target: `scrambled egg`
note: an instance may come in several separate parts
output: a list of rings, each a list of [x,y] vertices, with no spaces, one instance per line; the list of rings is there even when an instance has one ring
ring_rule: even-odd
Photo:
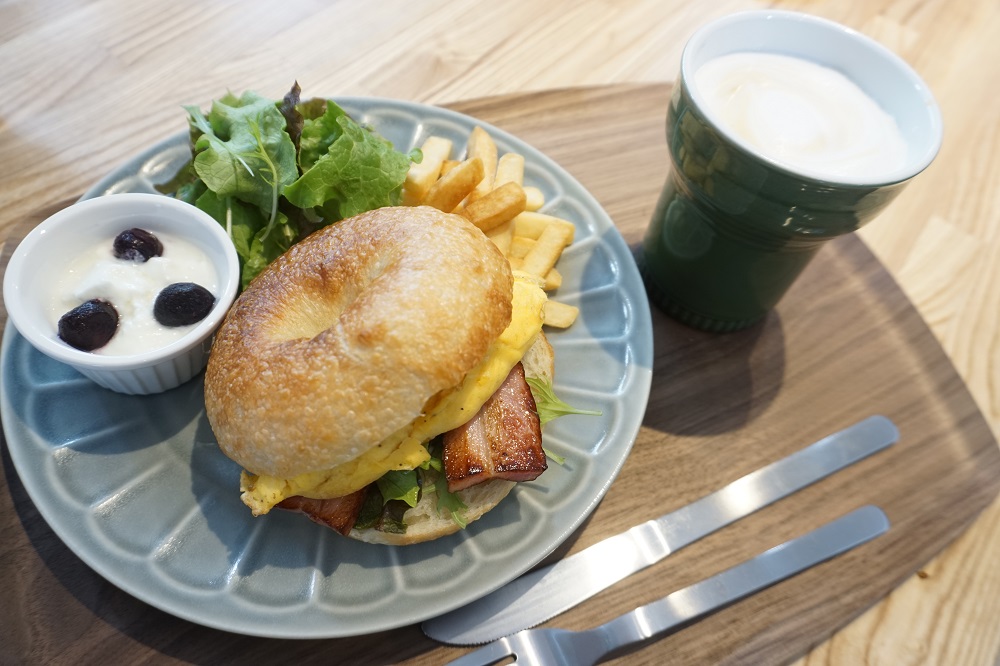
[[[469,372],[457,389],[441,396],[429,406],[427,412],[359,457],[330,469],[307,473],[288,479],[244,472],[241,476],[242,501],[257,515],[266,513],[284,498],[299,495],[320,499],[344,496],[359,490],[391,470],[413,469],[428,459],[429,455],[423,444],[434,437],[466,423],[501,385],[511,370],[530,348],[542,326],[542,309],[547,297],[535,280],[523,274],[515,274],[511,322],[491,346],[483,360]]]

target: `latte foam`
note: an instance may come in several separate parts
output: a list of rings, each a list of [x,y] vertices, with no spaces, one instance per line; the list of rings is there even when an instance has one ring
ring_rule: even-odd
[[[852,81],[837,71],[800,58],[764,52],[739,52],[708,60],[695,72],[694,85],[706,106],[705,111],[724,129],[741,139],[763,155],[795,171],[804,171],[835,180],[842,178],[876,180],[905,166],[908,149],[895,120]]]

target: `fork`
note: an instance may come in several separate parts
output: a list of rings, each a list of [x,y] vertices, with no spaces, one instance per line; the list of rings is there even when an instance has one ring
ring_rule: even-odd
[[[503,638],[450,662],[450,666],[476,666],[492,664],[506,657],[515,657],[518,664],[595,664],[632,651],[681,625],[697,619],[843,553],[884,533],[889,529],[889,520],[881,509],[868,505],[851,512],[817,529],[768,550],[736,566],[591,629],[580,631],[556,629],[528,629]]]

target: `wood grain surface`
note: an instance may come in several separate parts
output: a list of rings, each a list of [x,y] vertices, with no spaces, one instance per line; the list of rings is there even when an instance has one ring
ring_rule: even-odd
[[[901,441],[888,450],[697,543],[548,624],[585,629],[712,574],[869,502],[884,507],[894,526],[889,535],[716,614],[626,658],[629,663],[662,663],[668,657],[683,663],[783,663],[800,656],[884,597],[962,532],[1000,490],[1000,452],[985,420],[941,347],[896,282],[858,238],[851,235],[826,247],[777,309],[761,325],[738,334],[714,335],[694,331],[654,312],[655,359],[652,391],[641,434],[623,471],[592,517],[553,557],[572,553],[620,530],[679,507],[763,465],[873,413],[885,414],[900,426]],[[372,636],[324,641],[284,641],[239,637],[176,620],[118,591],[77,560],[50,531],[26,495],[4,451],[7,492],[0,520],[6,539],[0,550],[0,575],[18,603],[3,610],[2,626],[14,628],[4,649],[10,660],[81,662],[172,660],[206,663],[279,662],[287,659],[349,663],[438,664],[465,651],[437,646],[411,627]],[[629,243],[638,243],[666,171],[665,146],[658,123],[670,93],[667,84],[574,89],[466,102],[454,108],[506,128],[561,162],[602,202]],[[603,129],[627,112],[614,134]]]
[[[834,19],[879,40],[914,66],[938,97],[945,123],[945,143],[935,163],[860,236],[906,293],[946,352],[996,435],[1000,430],[1000,226],[1000,67],[1000,9],[995,0],[820,0],[688,2],[677,0],[422,1],[388,0],[379,3],[245,0],[134,2],[122,0],[8,0],[0,8],[0,241],[41,210],[69,200],[126,158],[183,126],[182,104],[204,104],[228,90],[254,89],[278,97],[296,77],[308,93],[383,96],[437,103],[494,95],[612,83],[673,81],[685,39],[703,22],[737,10],[765,7],[799,10]],[[84,663],[126,657],[133,661],[221,662],[230,647],[136,604],[92,576],[36,519],[7,463],[5,478],[14,480],[1,497],[3,581],[8,591],[0,634],[0,661]],[[803,664],[996,664],[1000,659],[1000,503],[994,501],[968,531],[877,605],[801,658]],[[645,220],[653,202],[623,199],[629,183],[622,174],[608,173],[607,205]],[[631,146],[629,109],[601,128],[591,128],[574,139],[583,143],[604,132],[620,133]],[[271,648],[261,663],[291,656],[327,655],[322,643]],[[777,407],[772,403],[743,408],[749,421]],[[381,645],[370,654],[375,658],[401,654]],[[7,536],[27,531],[29,544]],[[783,335],[793,328],[782,315]],[[851,322],[835,322],[837,334]],[[911,374],[926,367],[915,360]]]

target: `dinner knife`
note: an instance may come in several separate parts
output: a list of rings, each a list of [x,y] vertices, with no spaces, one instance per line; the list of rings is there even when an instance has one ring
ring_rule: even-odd
[[[661,560],[670,554],[740,519],[895,443],[900,435],[896,427],[887,417],[875,415],[820,440],[786,457],[757,470],[686,506],[599,542],[571,556],[525,574],[470,604],[423,622],[422,629],[427,636],[444,643],[466,645],[486,643],[548,620],[632,574]]]
[[[786,542],[729,569],[620,616],[600,626],[584,631],[571,631],[556,629],[528,629],[500,639],[449,663],[449,666],[482,666],[496,663],[505,657],[514,656],[517,664],[545,666],[557,664],[591,665],[627,653],[686,623],[693,621],[861,545],[885,533],[890,526],[887,516],[878,507],[867,505],[806,534]]]

